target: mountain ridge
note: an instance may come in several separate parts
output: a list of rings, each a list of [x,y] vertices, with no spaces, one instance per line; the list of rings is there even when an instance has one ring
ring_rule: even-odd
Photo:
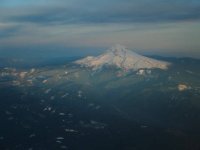
[[[79,60],[75,61],[74,63],[82,66],[83,67],[91,68],[93,70],[101,69],[104,66],[114,66],[120,69],[127,70],[131,70],[148,69],[157,68],[165,70],[170,66],[170,63],[163,61],[158,60],[144,56],[138,54],[130,50],[129,50],[124,46],[117,44],[109,49],[104,53],[100,55],[95,57],[93,56],[89,56]]]

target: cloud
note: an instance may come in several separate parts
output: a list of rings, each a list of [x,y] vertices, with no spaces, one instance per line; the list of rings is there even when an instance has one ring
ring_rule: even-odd
[[[17,48],[24,47],[24,49],[32,47],[45,48],[53,47],[59,49],[55,47],[94,47],[98,48],[102,47],[108,47],[113,44],[118,43],[124,44],[131,48],[141,49],[145,50],[150,49],[156,49],[159,51],[163,51],[172,53],[173,49],[177,52],[187,52],[190,48],[191,54],[198,53],[200,46],[198,40],[200,38],[199,34],[200,10],[200,0],[113,0],[103,0],[99,1],[95,0],[40,0],[36,1],[32,0],[28,1],[24,0],[12,0],[8,1],[4,0],[0,0],[0,50],[6,50],[10,48]]]
[[[0,23],[0,39],[3,38],[12,36],[16,36],[17,35],[21,28],[20,26],[13,24],[8,24]]]
[[[163,0],[150,0],[152,1],[144,0],[110,0],[109,2],[104,0],[100,1],[88,0],[83,1],[81,0],[70,0],[68,1],[59,1],[56,3],[46,3],[44,6],[45,1],[40,5],[26,6],[25,8],[24,6],[13,8],[7,8],[0,14],[4,14],[3,19],[8,21],[23,22],[30,22],[40,24],[67,24],[90,23],[134,23],[157,22],[169,22],[191,20],[200,20],[200,5],[197,1],[181,0],[170,0],[166,2]]]

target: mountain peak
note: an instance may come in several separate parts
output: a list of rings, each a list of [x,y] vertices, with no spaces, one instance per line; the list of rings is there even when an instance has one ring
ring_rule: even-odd
[[[127,48],[125,46],[118,44],[115,45],[111,47],[111,48],[106,51],[109,53],[111,53],[115,55],[116,56],[125,56],[126,52],[127,52]]]
[[[75,63],[80,65],[86,67],[92,68],[93,70],[100,69],[104,66],[114,66],[120,69],[130,70],[147,69],[156,68],[163,69],[167,69],[170,64],[167,62],[161,61],[143,56],[136,53],[132,51],[127,49],[126,47],[122,45],[116,44],[117,45],[113,46],[104,53],[103,54],[96,57],[93,57],[89,56],[83,59],[76,61],[75,62]]]
[[[124,46],[119,44],[115,44],[117,45],[112,46],[109,50],[113,52],[122,52],[127,50],[128,49]]]

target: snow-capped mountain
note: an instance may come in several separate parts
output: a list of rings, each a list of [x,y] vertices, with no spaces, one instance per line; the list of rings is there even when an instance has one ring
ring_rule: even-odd
[[[96,57],[91,56],[75,61],[75,63],[84,67],[88,67],[94,69],[92,70],[100,69],[104,66],[114,66],[121,69],[128,70],[150,69],[152,68],[167,69],[170,64],[170,63],[146,57],[138,54],[132,51],[127,49],[125,46],[119,45],[115,45],[109,49],[104,53]]]

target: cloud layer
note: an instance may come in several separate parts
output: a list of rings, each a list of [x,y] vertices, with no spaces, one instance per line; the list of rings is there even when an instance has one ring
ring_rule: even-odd
[[[195,34],[199,31],[198,25],[200,21],[200,1],[196,0],[130,0],[103,0],[99,1],[95,0],[59,0],[55,1],[51,0],[41,0],[35,1],[31,0],[27,1],[23,0],[12,0],[8,1],[4,0],[0,0],[0,50],[2,51],[12,45],[13,47],[30,46],[37,44],[46,45],[52,44],[67,47],[85,46],[100,47],[101,44],[105,46],[120,42],[126,44],[131,47],[135,47],[141,49],[163,49],[164,52],[167,49],[173,49],[177,52],[181,50],[187,52],[184,42],[187,40],[187,48],[189,48],[196,53],[200,46],[195,38],[200,38]],[[183,33],[188,34],[186,39],[183,34]],[[184,41],[182,44],[180,40]],[[157,42],[153,40],[154,38]]]
[[[162,0],[113,0],[107,1],[103,0],[99,1],[89,0],[73,0],[62,1],[60,0],[56,2],[47,1],[43,1],[35,2],[35,4],[30,1],[30,5],[26,4],[27,5],[20,5],[12,6],[14,5],[8,6],[13,2],[7,2],[7,5],[4,4],[1,9],[1,20],[8,21],[25,22],[42,23],[40,24],[59,23],[63,24],[72,23],[113,23],[140,22],[158,22],[173,21],[196,20],[200,20],[200,3],[196,0],[170,0],[166,1]]]

